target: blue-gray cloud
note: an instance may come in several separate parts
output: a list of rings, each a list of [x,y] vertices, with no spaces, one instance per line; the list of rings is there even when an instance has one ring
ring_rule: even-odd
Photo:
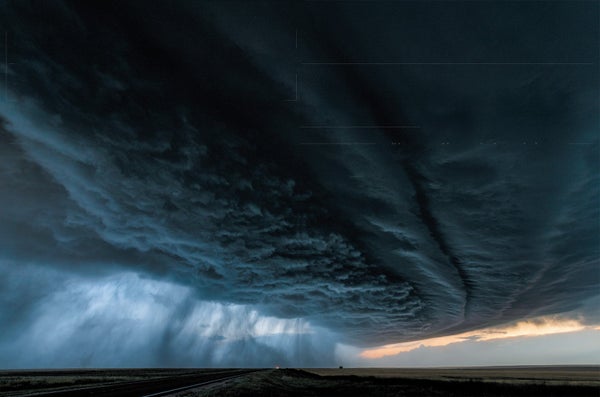
[[[3,263],[2,314],[9,324],[2,339],[40,323],[35,311],[50,310],[44,296],[55,296],[54,310],[74,319],[69,325],[79,346],[86,346],[89,329],[108,329],[121,317],[105,312],[97,322],[78,310],[60,311],[67,298],[56,297],[65,278],[105,285],[112,275],[136,273],[186,289],[189,300],[168,303],[168,321],[185,328],[195,307],[209,301],[237,305],[283,321],[301,319],[346,343],[361,345],[398,342],[478,328],[529,316],[592,309],[582,304],[597,294],[599,249],[597,99],[597,60],[593,3],[552,3],[541,12],[530,5],[495,3],[493,13],[476,3],[465,4],[471,26],[461,26],[462,13],[443,4],[330,4],[297,6],[220,3],[163,5],[103,2],[96,4],[7,2],[2,19],[12,46],[7,97],[0,105],[1,131],[0,259]],[[162,325],[144,335],[155,356],[135,356],[153,365],[252,364],[256,356],[289,361],[290,340],[273,347],[253,334],[235,340],[248,352],[236,362],[198,351],[218,351],[222,334],[214,331],[197,347],[198,361],[186,357],[185,345],[173,328]],[[498,62],[494,65],[310,65],[302,62]],[[31,275],[35,287],[20,295],[14,292],[29,276],[14,270],[18,264],[51,269],[47,277]],[[217,307],[223,325],[249,316]],[[88,308],[98,296],[79,293],[70,298]],[[117,364],[126,356],[114,354],[120,359],[82,361],[82,365]],[[315,363],[308,352],[296,351],[307,363]],[[296,24],[300,33],[299,49],[294,48]],[[353,128],[304,128],[325,125],[349,126]],[[31,329],[23,338],[37,338]],[[355,128],[364,125],[395,128]],[[576,61],[577,65],[547,64]],[[527,40],[513,41],[515,33]]]

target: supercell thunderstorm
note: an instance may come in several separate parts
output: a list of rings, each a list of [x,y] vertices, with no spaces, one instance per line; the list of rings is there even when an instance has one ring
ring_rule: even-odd
[[[371,346],[451,334],[538,315],[580,311],[588,320],[598,314],[584,309],[598,293],[599,176],[596,71],[592,41],[571,42],[568,37],[585,37],[584,26],[596,26],[592,3],[550,3],[540,11],[531,4],[467,5],[471,25],[455,27],[465,10],[418,3],[335,5],[216,2],[161,4],[14,1],[3,3],[0,20],[7,36],[7,66],[0,112],[0,347],[3,366],[198,365],[327,365],[335,363],[334,345]],[[446,61],[499,63],[487,65],[439,65]],[[421,65],[382,65],[387,62],[415,62]],[[519,33],[528,40],[512,40]]]

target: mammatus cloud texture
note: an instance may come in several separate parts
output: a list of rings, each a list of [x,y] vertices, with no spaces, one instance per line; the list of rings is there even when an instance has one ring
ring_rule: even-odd
[[[599,241],[598,38],[597,3],[420,2],[180,2],[157,4],[134,2],[9,1],[1,3],[0,22],[6,32],[6,67],[0,110],[0,367],[30,366],[325,365],[335,364],[335,343],[364,347],[456,334],[536,316],[573,312],[590,322],[596,321],[599,278]]]

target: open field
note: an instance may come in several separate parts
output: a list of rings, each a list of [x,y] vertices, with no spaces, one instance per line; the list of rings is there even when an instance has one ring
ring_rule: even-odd
[[[97,397],[106,396],[141,396],[158,392],[185,387],[191,385],[208,383],[216,380],[234,377],[254,371],[245,369],[112,369],[68,370],[57,370],[5,371],[0,371],[0,396],[27,396],[31,395],[63,397],[92,395]]]
[[[393,378],[416,379],[495,382],[532,384],[579,385],[600,386],[600,366],[507,366],[505,367],[478,367],[456,368],[345,368],[341,369],[335,368],[305,369],[306,371],[323,376],[345,376],[350,375],[383,378]]]
[[[513,367],[406,369],[374,368],[324,369],[272,369],[255,371],[218,369],[137,369],[95,370],[19,371],[0,371],[0,396],[42,396],[55,397],[78,396],[148,396],[153,395],[181,397],[243,397],[272,396],[291,397],[320,396],[337,397],[360,396],[377,397],[406,396],[525,397],[600,397],[600,367]]]
[[[560,384],[528,383],[503,381],[504,382],[477,381],[467,378],[439,380],[404,377],[391,377],[388,371],[385,378],[370,376],[378,373],[372,369],[362,370],[369,376],[346,375],[336,375],[320,376],[308,371],[289,369],[256,372],[237,379],[195,390],[191,390],[174,395],[178,397],[248,397],[263,396],[296,397],[321,396],[334,397],[362,396],[367,397],[401,397],[405,396],[418,397],[458,396],[471,397],[581,397],[585,396],[594,397],[600,396],[600,386],[564,383]],[[455,372],[456,377],[460,377],[460,372]],[[358,369],[354,373],[360,373]]]

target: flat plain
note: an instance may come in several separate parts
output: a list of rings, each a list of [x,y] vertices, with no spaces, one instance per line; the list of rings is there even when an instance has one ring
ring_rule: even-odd
[[[342,375],[351,376],[435,380],[477,381],[522,384],[575,385],[600,386],[600,366],[591,366],[513,366],[449,368],[342,368],[309,368],[304,370],[322,376],[338,376]]]
[[[232,369],[113,369],[71,370],[0,371],[0,396],[52,395],[57,396],[111,395],[142,396],[153,394],[147,390],[161,391],[160,395],[183,397],[236,397],[279,396],[283,397],[352,396],[384,397],[393,396],[460,396],[515,397],[521,396],[568,397],[600,397],[600,366],[534,366],[524,367],[419,368],[330,368],[288,369],[265,369],[252,372]]]
[[[391,368],[336,368],[278,369],[253,373],[241,378],[210,386],[177,394],[176,397],[249,397],[253,396],[314,397],[320,396],[335,397],[363,396],[368,397],[430,397],[438,396],[491,397],[581,397],[585,396],[600,397],[600,366],[579,366],[577,367],[506,367],[407,369]]]
[[[249,373],[256,370],[250,369],[226,369],[222,368],[204,369],[187,368],[181,369],[161,369],[77,369],[0,371],[0,396],[9,396],[13,397],[27,396],[80,397],[86,396],[105,397],[125,397],[150,395],[176,389],[184,389],[190,386],[216,382]]]

